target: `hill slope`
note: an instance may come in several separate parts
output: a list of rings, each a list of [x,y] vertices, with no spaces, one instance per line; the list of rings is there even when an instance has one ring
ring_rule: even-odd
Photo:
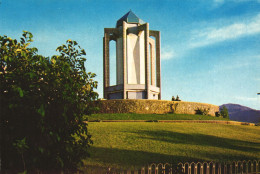
[[[228,110],[230,119],[236,121],[248,122],[257,123],[260,121],[260,110],[255,110],[248,107],[237,104],[224,104],[219,107],[222,108],[224,106],[226,106]]]

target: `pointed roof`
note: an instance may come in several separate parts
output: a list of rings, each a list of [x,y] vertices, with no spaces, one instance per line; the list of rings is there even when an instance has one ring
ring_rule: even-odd
[[[117,21],[116,27],[122,26],[123,22],[124,21],[128,23],[135,23],[144,24],[145,22],[134,14],[131,10],[127,13]]]

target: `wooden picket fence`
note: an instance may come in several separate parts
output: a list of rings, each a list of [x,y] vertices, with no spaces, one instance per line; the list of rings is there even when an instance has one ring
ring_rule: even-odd
[[[142,168],[143,169],[136,170],[132,170],[120,171],[109,169],[107,173],[108,174],[260,174],[260,161],[258,160],[255,160],[251,161],[235,161],[230,163],[208,162],[197,162],[172,164],[167,163],[163,164],[162,163],[156,164],[154,163]]]

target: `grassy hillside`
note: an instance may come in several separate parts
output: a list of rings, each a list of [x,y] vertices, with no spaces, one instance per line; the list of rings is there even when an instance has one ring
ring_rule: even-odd
[[[252,126],[227,125],[198,123],[153,123],[144,122],[138,123],[118,123],[90,122],[88,128],[94,142],[93,146],[90,149],[91,158],[84,160],[87,166],[124,168],[140,167],[153,162],[159,163],[172,162],[209,161],[227,161],[236,160],[259,159],[260,155],[260,127]]]
[[[93,114],[90,116],[88,116],[89,120],[89,121],[98,120],[230,120],[225,118],[219,117],[208,116],[202,115],[198,115],[180,114],[142,114],[128,113],[124,113],[122,114]]]

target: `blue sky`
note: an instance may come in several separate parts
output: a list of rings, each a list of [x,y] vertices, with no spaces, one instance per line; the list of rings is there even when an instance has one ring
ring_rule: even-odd
[[[23,30],[32,32],[34,36],[34,41],[33,45],[39,49],[39,53],[47,57],[58,53],[54,52],[58,46],[65,43],[67,39],[76,40],[87,52],[86,70],[97,73],[96,80],[100,83],[97,91],[103,98],[103,36],[104,28],[112,28],[116,26],[116,21],[131,9],[136,15],[149,24],[150,29],[161,31],[162,81],[162,99],[170,100],[172,96],[179,95],[182,100],[187,101],[209,103],[217,105],[228,103],[236,103],[260,110],[260,97],[256,95],[260,90],[260,0],[153,0],[57,0],[0,0],[0,34],[19,39]],[[114,51],[110,57],[115,57]],[[115,76],[113,70],[110,75]],[[113,85],[115,77],[111,82]]]

